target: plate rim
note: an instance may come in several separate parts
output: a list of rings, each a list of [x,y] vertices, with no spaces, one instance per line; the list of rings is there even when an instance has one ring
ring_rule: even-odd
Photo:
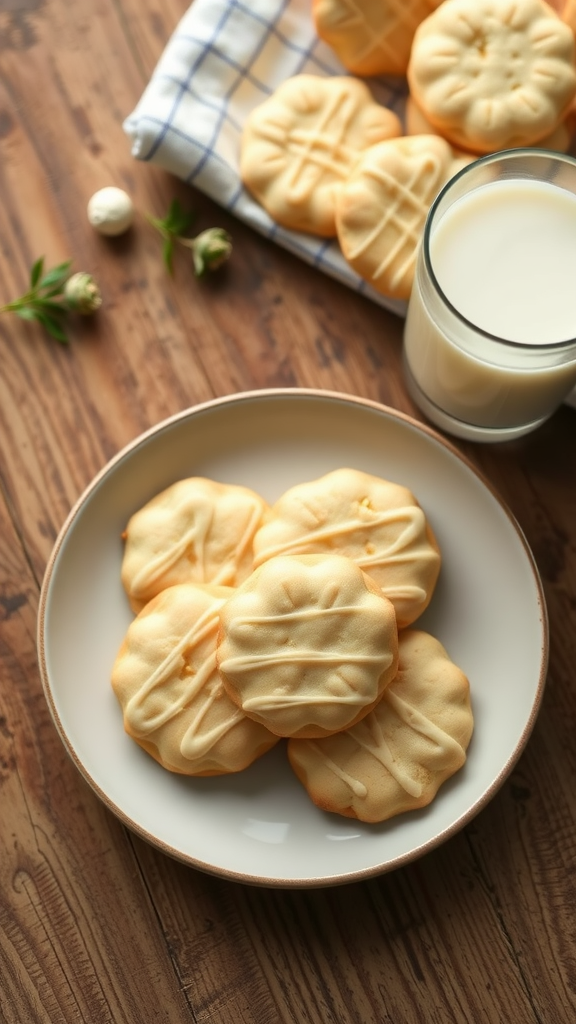
[[[133,438],[103,465],[73,503],[58,533],[47,562],[41,586],[37,618],[37,653],[43,692],[56,730],[66,752],[81,775],[108,810],[130,831],[176,861],[213,876],[254,886],[289,889],[317,888],[354,883],[394,871],[434,850],[460,831],[484,809],[504,783],[522,754],[533,730],[543,699],[548,667],[550,642],[548,613],[543,585],[534,556],[519,522],[492,482],[452,441],[410,415],[375,400],[340,391],[314,388],[285,387],[255,389],[233,393],[202,401],[161,420]],[[494,498],[520,541],[534,581],[542,629],[542,642],[538,681],[530,712],[514,749],[492,782],[469,808],[448,826],[425,842],[386,862],[338,874],[305,878],[268,877],[216,866],[177,849],[136,821],[107,794],[95,780],[77,753],[64,728],[54,697],[47,667],[46,646],[46,617],[51,587],[57,562],[67,536],[84,506],[106,476],[135,450],[144,445],[153,437],[182,421],[222,406],[269,398],[305,398],[336,401],[373,411],[411,427],[445,449],[468,469]]]

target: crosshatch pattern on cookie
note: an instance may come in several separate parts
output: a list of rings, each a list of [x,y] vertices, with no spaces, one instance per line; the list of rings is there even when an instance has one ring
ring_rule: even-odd
[[[400,119],[392,112],[376,103],[364,82],[349,76],[325,77],[314,75],[298,75],[282,84],[272,97],[257,107],[247,119],[242,139],[240,170],[242,179],[248,189],[275,220],[290,227],[328,237],[336,235],[335,205],[338,188],[346,181],[359,154],[368,147],[383,140],[400,135],[402,128]]]
[[[390,295],[407,299],[412,286],[418,246],[429,207],[434,196],[450,175],[453,164],[453,153],[448,143],[438,137],[422,136],[397,139],[373,148],[358,165],[341,192],[337,212],[338,237],[344,254],[351,264],[377,288]]]
[[[332,46],[346,67],[358,75],[404,74],[407,66],[413,35],[418,25],[437,5],[438,0],[382,0],[378,3],[368,0],[313,0],[312,13],[319,36]]]

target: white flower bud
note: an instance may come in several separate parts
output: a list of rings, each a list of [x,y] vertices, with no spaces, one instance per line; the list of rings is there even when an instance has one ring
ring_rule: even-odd
[[[88,203],[87,212],[89,222],[100,234],[108,236],[116,236],[126,232],[133,222],[134,212],[134,207],[130,196],[123,190],[114,186],[109,186],[101,189],[92,196]]]
[[[100,308],[102,300],[99,288],[91,274],[84,272],[77,272],[66,281],[64,288],[64,297],[67,307],[72,311],[85,315],[89,315],[95,312]]]

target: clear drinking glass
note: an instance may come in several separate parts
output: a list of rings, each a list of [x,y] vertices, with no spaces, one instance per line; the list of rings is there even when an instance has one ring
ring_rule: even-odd
[[[538,149],[508,150],[473,161],[446,184],[430,208],[422,239],[404,333],[404,366],[409,393],[430,421],[455,436],[478,441],[512,440],[533,430],[551,416],[576,384],[576,159]]]

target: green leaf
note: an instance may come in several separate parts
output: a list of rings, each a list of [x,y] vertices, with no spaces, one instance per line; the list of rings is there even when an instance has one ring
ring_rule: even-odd
[[[42,274],[44,263],[44,257],[42,256],[36,260],[31,269],[30,278],[30,284],[32,289],[34,289],[38,283]]]
[[[58,286],[64,283],[68,275],[72,263],[71,259],[58,265],[48,272],[42,279],[39,284],[39,289],[46,289]]]
[[[66,280],[42,292],[42,300],[48,299],[52,299],[57,296],[62,296],[64,292],[64,287]]]
[[[195,213],[186,211],[182,207],[178,199],[174,199],[171,203],[168,213],[165,218],[156,221],[156,226],[170,235],[175,236],[183,235],[187,231],[195,217]]]
[[[31,321],[38,319],[37,312],[29,306],[23,306],[13,310],[17,316],[24,320]]]
[[[36,317],[38,321],[42,324],[48,333],[62,344],[68,344],[68,338],[59,321],[53,316],[38,311]]]

